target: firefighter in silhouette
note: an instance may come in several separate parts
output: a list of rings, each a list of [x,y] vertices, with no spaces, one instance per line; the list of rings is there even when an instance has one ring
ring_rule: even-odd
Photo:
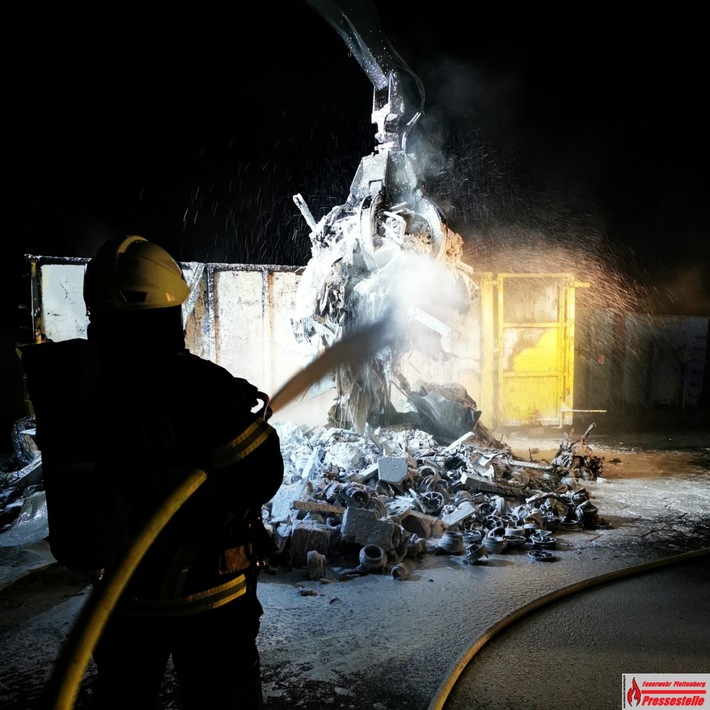
[[[190,293],[179,266],[164,249],[136,235],[105,242],[85,269],[84,297],[89,317],[87,338],[27,345],[21,352],[35,414],[47,502],[50,548],[60,565],[80,570],[109,570],[136,534],[190,471],[200,467],[208,478],[176,512],[142,558],[110,616],[93,654],[97,670],[95,696],[96,708],[155,709],[168,662],[172,658],[183,708],[199,710],[249,709],[263,707],[257,638],[262,608],[257,596],[257,578],[272,544],[260,516],[262,506],[275,495],[283,479],[283,463],[278,435],[269,422],[268,398],[247,381],[233,376],[224,368],[190,353],[185,346],[181,308]]]

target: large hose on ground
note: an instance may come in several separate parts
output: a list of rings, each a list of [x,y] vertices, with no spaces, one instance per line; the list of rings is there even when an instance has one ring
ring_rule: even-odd
[[[710,547],[700,549],[617,570],[572,584],[542,596],[515,610],[491,626],[480,636],[475,641],[453,666],[439,687],[435,696],[427,710],[442,710],[458,679],[477,653],[500,632],[522,618],[555,601],[601,584],[684,561],[710,553]]]
[[[134,571],[150,546],[167,523],[188,498],[206,481],[207,475],[202,469],[193,469],[184,481],[171,492],[137,536],[118,559],[116,566],[107,572],[84,605],[63,647],[46,688],[40,707],[47,710],[70,710],[74,705],[85,670],[95,646],[115,605]]]

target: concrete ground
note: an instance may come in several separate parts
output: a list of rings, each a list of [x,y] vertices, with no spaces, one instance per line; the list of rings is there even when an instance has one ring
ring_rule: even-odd
[[[710,605],[707,601],[707,591],[710,586],[710,554],[706,554],[655,567],[584,589],[524,616],[496,635],[480,650],[474,649],[463,670],[441,689],[441,706],[447,710],[486,710],[490,708],[524,708],[528,710],[581,707],[613,710],[631,705],[622,705],[623,684],[622,675],[658,674],[680,680],[682,674],[704,674],[706,683],[710,685]]]
[[[703,554],[683,564],[665,562],[690,551],[701,551],[710,546],[710,438],[678,435],[650,443],[642,440],[588,441],[605,463],[604,478],[587,486],[601,517],[611,525],[602,529],[560,533],[552,562],[531,562],[525,550],[511,550],[468,566],[456,555],[427,555],[413,565],[408,579],[398,580],[388,575],[357,575],[347,568],[328,568],[326,580],[310,581],[304,568],[263,575],[260,595],[265,609],[260,640],[267,710],[339,708],[351,710],[420,710],[473,708],[565,708],[582,703],[592,710],[621,707],[621,672],[710,672],[709,658],[703,644],[710,626],[702,595],[708,579],[708,562]],[[56,567],[42,540],[27,546],[0,548],[0,705],[5,709],[29,710],[35,701],[89,592],[87,580]],[[487,642],[463,670],[459,667],[476,641],[518,612],[554,592],[610,574],[621,578],[560,599],[515,622]],[[559,441],[521,438],[509,442],[516,454],[544,460]],[[75,707],[87,708],[94,671],[90,662]],[[165,682],[163,708],[178,708],[171,672]],[[659,568],[625,578],[626,569],[646,563]],[[636,648],[620,647],[620,635]]]

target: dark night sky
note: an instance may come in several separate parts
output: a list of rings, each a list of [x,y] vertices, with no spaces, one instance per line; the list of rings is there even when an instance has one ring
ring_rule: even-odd
[[[374,149],[374,129],[370,123],[372,85],[335,31],[301,0],[255,3],[139,2],[120,3],[19,9],[9,37],[6,154],[10,184],[5,215],[11,218],[2,263],[11,276],[23,268],[22,253],[89,256],[104,238],[115,233],[141,233],[171,249],[178,259],[304,264],[309,255],[308,231],[291,197],[300,191],[317,218],[344,199],[360,158]],[[528,243],[565,245],[582,252],[609,251],[649,285],[659,287],[657,307],[683,314],[709,315],[710,250],[707,246],[707,50],[702,20],[677,3],[646,3],[644,7],[602,2],[438,2],[428,5],[397,0],[379,0],[378,6],[387,38],[422,81],[427,93],[426,114],[414,131],[411,145],[421,146],[427,188],[471,249],[471,263],[499,248],[509,254]]]

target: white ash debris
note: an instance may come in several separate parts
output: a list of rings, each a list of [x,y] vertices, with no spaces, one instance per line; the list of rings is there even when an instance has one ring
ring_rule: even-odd
[[[390,564],[428,552],[445,553],[444,533],[485,536],[524,529],[531,541],[557,529],[571,530],[606,526],[580,481],[594,479],[603,469],[603,460],[595,457],[584,436],[581,441],[564,440],[551,463],[519,460],[478,422],[455,440],[441,444],[441,439],[414,426],[366,427],[364,432],[325,426],[309,429],[290,423],[274,423],[280,436],[285,466],[283,486],[263,511],[264,520],[279,550],[273,563],[304,565],[310,552],[321,554],[329,563],[357,555],[358,550],[373,545],[382,549]],[[18,422],[15,434],[16,454],[0,473],[0,530],[7,545],[46,534],[46,516],[32,515],[32,525],[28,525],[23,510],[41,511],[43,492],[41,457],[35,443],[33,417]],[[467,548],[467,559],[480,559],[475,550]]]
[[[591,529],[598,524],[597,510],[573,470],[514,457],[509,448],[498,442],[496,447],[480,443],[472,431],[447,445],[441,445],[432,435],[411,426],[368,428],[361,434],[352,430],[325,426],[310,429],[277,423],[285,464],[284,485],[263,511],[263,518],[279,550],[271,561],[274,566],[304,566],[311,551],[324,556],[329,565],[355,558],[364,546],[381,547],[391,567],[406,557],[418,557],[427,552],[446,554],[445,535],[475,536],[480,546],[487,536],[521,540],[526,546],[549,545],[551,531]],[[472,542],[462,548],[470,559],[480,560]]]

